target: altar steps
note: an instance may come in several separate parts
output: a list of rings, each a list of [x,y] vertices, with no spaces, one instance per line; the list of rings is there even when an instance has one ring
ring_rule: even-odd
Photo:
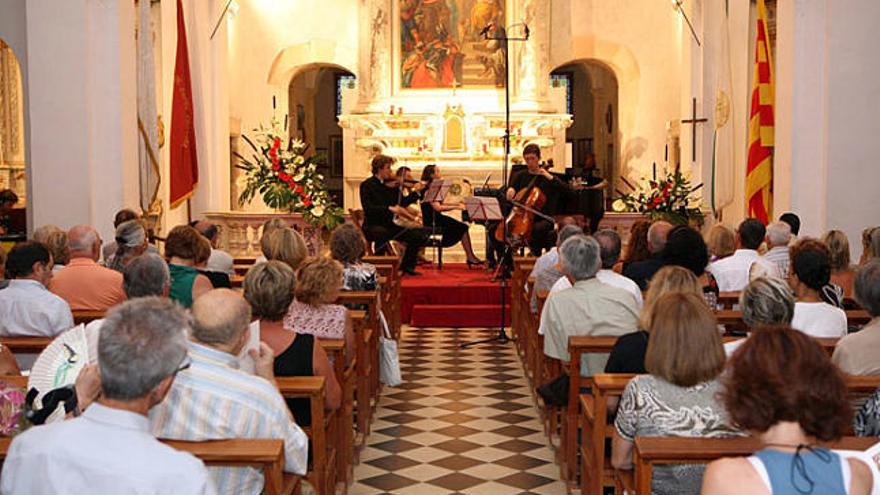
[[[419,267],[420,276],[408,276],[403,279],[401,293],[401,322],[420,327],[498,327],[501,323],[501,287],[499,283],[491,281],[492,272],[481,269],[468,269],[466,265],[454,263],[444,263],[443,270],[438,270],[436,265]],[[507,327],[510,323],[509,287],[504,290],[507,301],[504,320]]]

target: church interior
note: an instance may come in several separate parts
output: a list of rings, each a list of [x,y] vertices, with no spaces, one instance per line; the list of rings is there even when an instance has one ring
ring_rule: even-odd
[[[0,0],[0,268],[0,481],[0,494],[67,493],[77,485],[99,494],[130,485],[133,493],[506,494],[790,493],[880,493],[880,163],[880,2],[862,0]],[[62,448],[40,450],[80,435],[94,443],[95,455],[69,464]],[[166,480],[138,464],[169,468]],[[88,467],[114,457],[103,473]],[[129,439],[131,424],[149,434]],[[139,451],[127,466],[121,452]]]

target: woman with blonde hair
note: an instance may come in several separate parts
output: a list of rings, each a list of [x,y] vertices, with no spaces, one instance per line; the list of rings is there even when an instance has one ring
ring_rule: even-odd
[[[649,343],[649,331],[652,327],[656,303],[663,296],[670,293],[685,293],[698,295],[702,297],[703,290],[697,278],[690,270],[677,266],[667,266],[660,269],[650,281],[639,323],[641,330],[620,336],[610,354],[604,372],[609,373],[646,373],[645,358]]]
[[[269,233],[263,236],[261,240],[261,249],[263,254],[267,260],[276,260],[281,261],[287,264],[296,272],[308,255],[306,243],[300,234],[291,228],[276,228],[269,231]]]
[[[252,307],[252,314],[256,321],[251,324],[252,332],[255,326],[259,330],[260,340],[267,343],[274,351],[274,376],[323,376],[325,380],[325,408],[329,410],[337,409],[341,402],[341,390],[328,357],[322,346],[315,341],[314,335],[298,333],[284,329],[283,319],[293,299],[296,282],[294,271],[286,264],[279,261],[272,260],[256,265],[249,270],[244,281],[244,297]],[[311,425],[311,413],[308,399],[288,399],[287,403],[298,425],[304,427]]]
[[[860,265],[863,265],[874,258],[880,258],[880,227],[870,227],[863,230],[862,237],[863,250],[860,262]]]
[[[62,270],[69,262],[70,258],[70,252],[67,232],[56,228],[45,235],[45,239],[44,243],[52,255],[54,262],[52,273]]]
[[[616,469],[631,469],[634,440],[636,436],[693,437],[717,438],[737,435],[738,431],[731,425],[724,407],[716,397],[721,388],[718,380],[726,361],[716,319],[699,294],[674,292],[666,294],[654,302],[655,311],[651,324],[651,338],[647,350],[645,364],[649,374],[637,376],[630,381],[623,392],[617,412],[612,448],[611,463]],[[651,493],[658,494],[698,493],[702,477],[703,465],[672,465],[655,468]]]
[[[844,232],[839,230],[831,230],[824,234],[821,240],[826,246],[830,252],[831,270],[831,283],[841,288],[845,297],[852,297],[853,283],[855,272],[851,265],[850,248],[848,238]]]
[[[298,280],[294,293],[295,298],[290,305],[284,318],[284,328],[300,333],[309,334],[319,338],[345,340],[347,360],[353,356],[354,348],[354,336],[351,319],[346,308],[335,303],[343,284],[343,267],[338,261],[320,257],[310,259],[301,265],[297,275]]]
[[[709,231],[706,236],[706,245],[708,246],[710,257],[710,262],[714,262],[732,255],[736,249],[736,236],[734,231],[729,227],[723,224],[715,224]]]

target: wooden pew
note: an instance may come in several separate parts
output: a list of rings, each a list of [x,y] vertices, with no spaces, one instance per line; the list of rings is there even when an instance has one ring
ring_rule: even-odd
[[[376,348],[376,356],[372,356],[372,349],[374,349],[373,339],[376,334],[366,323],[366,313],[362,311],[349,311],[355,332],[356,348],[356,378],[355,382],[356,391],[358,444],[363,447],[366,443],[366,439],[369,434],[372,417],[372,404],[371,383],[374,368],[377,363],[378,350]]]
[[[365,256],[362,261],[375,265],[380,278],[379,283],[382,294],[382,306],[394,339],[398,341],[401,326],[400,303],[401,282],[400,267],[400,259],[395,256]]]
[[[733,309],[733,305],[738,304],[740,295],[739,291],[733,292],[719,292],[718,302],[725,309]],[[856,309],[860,308],[859,304],[851,297],[845,297],[843,303],[845,308],[849,308]]]
[[[337,481],[337,455],[348,455],[338,452],[339,445],[337,434],[338,423],[333,412],[325,413],[324,405],[325,401],[325,378],[318,376],[310,377],[276,377],[275,381],[281,395],[287,399],[308,399],[310,404],[311,420],[311,425],[303,428],[310,440],[311,448],[310,470],[306,477],[319,493],[334,494]]]
[[[105,311],[83,310],[72,311],[75,326],[76,325],[83,324],[87,324],[95,320],[105,318]]]
[[[347,367],[345,363],[345,344],[343,339],[318,339],[334,366],[334,374],[342,390],[342,402],[339,410],[336,414],[337,422],[336,430],[339,440],[339,446],[337,454],[337,469],[341,478],[347,481],[352,479],[354,457],[356,454],[354,446],[354,416],[355,390],[357,358],[355,357]]]
[[[189,453],[200,459],[208,466],[225,466],[238,467],[251,466],[262,469],[265,479],[264,492],[268,495],[285,495],[299,493],[300,485],[299,477],[291,473],[284,473],[284,451],[283,440],[277,439],[227,439],[196,442],[164,440],[160,440],[175,449]],[[5,459],[12,439],[7,437],[0,437],[0,465]]]
[[[369,378],[369,394],[375,408],[378,404],[381,387],[379,379],[379,368],[378,355],[379,337],[382,331],[379,315],[381,306],[381,291],[342,291],[336,303],[362,306],[366,306],[365,313],[364,328],[370,332],[369,344],[366,354],[371,372]]]
[[[44,350],[54,339],[54,337],[0,337],[0,343],[8,348],[14,354],[38,354]]]
[[[666,437],[636,437],[634,451],[634,485],[636,495],[650,495],[654,466],[669,464],[705,464],[722,457],[749,456],[763,446],[758,438],[751,437],[726,438],[722,439]],[[838,441],[825,445],[830,448],[835,449],[862,451],[877,443],[878,439],[873,437],[844,437]],[[624,477],[633,477],[633,471],[625,472],[618,471],[617,475],[625,486],[633,482],[622,481]]]

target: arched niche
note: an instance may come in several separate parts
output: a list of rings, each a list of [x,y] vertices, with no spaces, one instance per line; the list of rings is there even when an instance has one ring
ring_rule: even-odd
[[[11,189],[20,199],[15,208],[25,208],[27,194],[24,108],[25,102],[23,83],[20,65],[16,54],[4,39],[0,38],[0,190]],[[25,230],[24,215],[14,214],[12,219],[18,224],[16,230]]]

